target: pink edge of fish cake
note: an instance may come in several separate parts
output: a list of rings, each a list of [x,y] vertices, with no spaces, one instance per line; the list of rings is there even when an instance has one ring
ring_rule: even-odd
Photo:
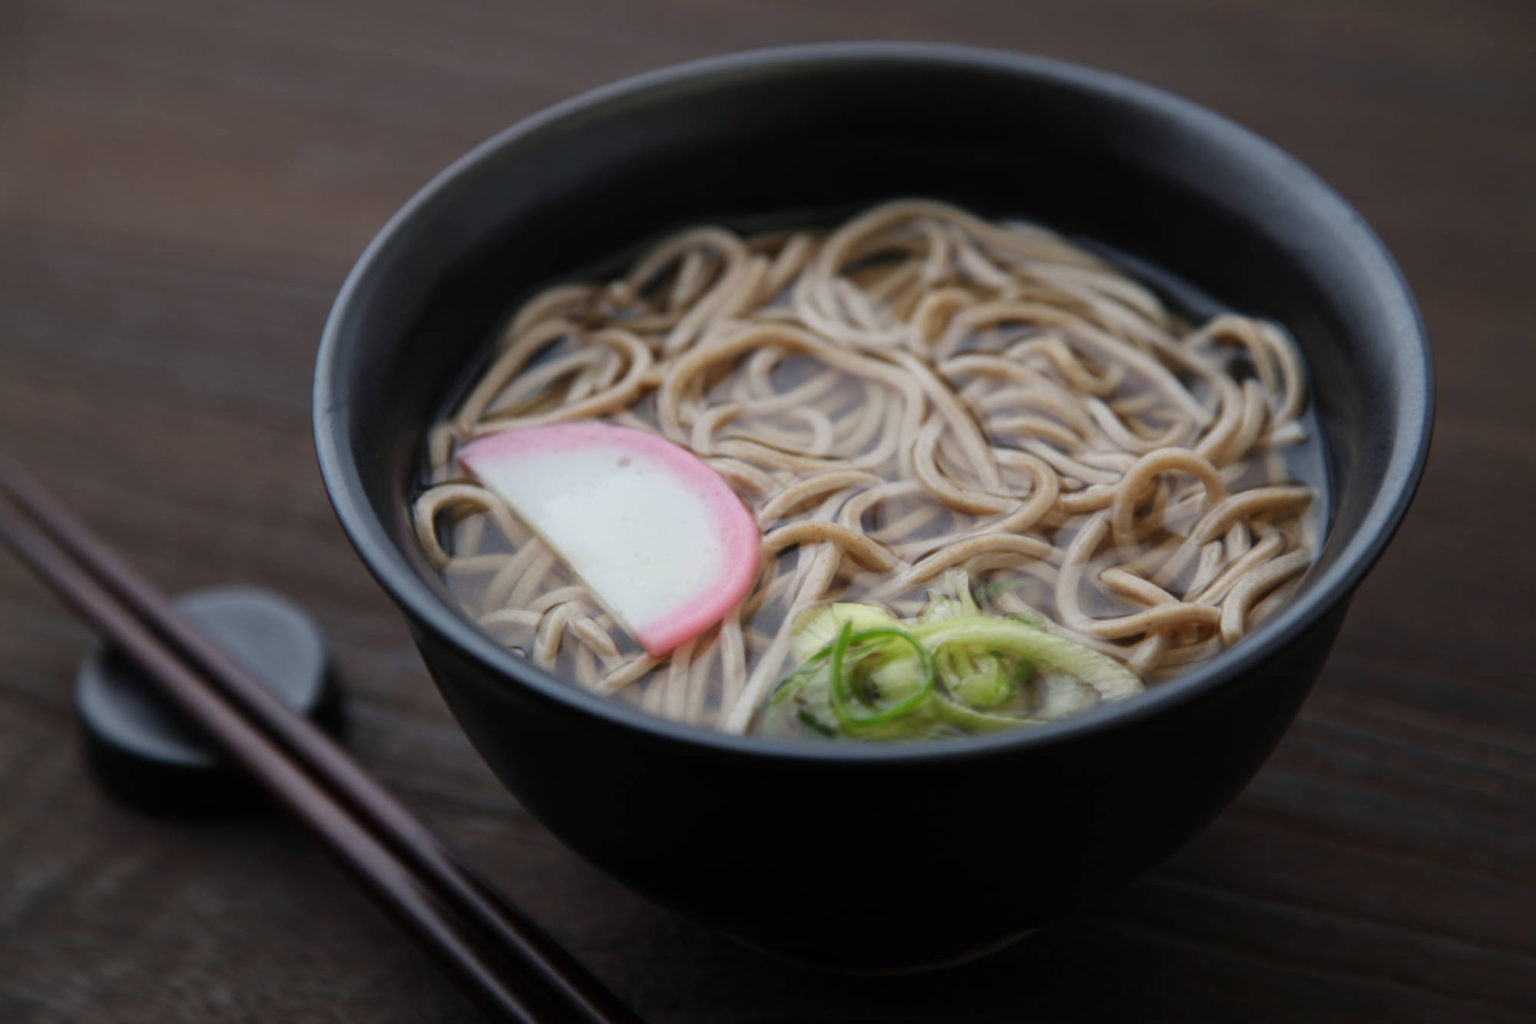
[[[630,621],[610,608],[651,657],[661,657],[716,624],[743,599],[757,574],[760,537],[755,519],[726,481],[688,450],[660,436],[640,430],[591,421],[579,421],[503,431],[475,440],[459,451],[458,460],[484,482],[494,464],[534,454],[545,455],[607,448],[666,470],[680,485],[679,491],[702,504],[706,517],[717,531],[724,562],[709,585],[682,604],[644,621]]]

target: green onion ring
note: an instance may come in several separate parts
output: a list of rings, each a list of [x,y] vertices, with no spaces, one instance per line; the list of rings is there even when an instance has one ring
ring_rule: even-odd
[[[830,691],[832,708],[842,722],[854,726],[869,726],[885,723],[909,714],[924,704],[935,689],[935,670],[932,657],[925,647],[907,632],[897,629],[876,629],[853,634],[851,622],[845,624],[832,648],[831,683]],[[850,708],[852,699],[843,670],[844,661],[849,647],[856,643],[879,638],[894,638],[905,642],[918,654],[923,670],[923,684],[908,697],[871,715],[859,715]]]

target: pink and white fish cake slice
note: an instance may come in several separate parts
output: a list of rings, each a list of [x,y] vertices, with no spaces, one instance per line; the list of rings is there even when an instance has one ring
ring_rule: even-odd
[[[585,421],[502,431],[474,441],[462,448],[457,458],[479,481],[507,501],[518,516],[560,556],[651,656],[661,656],[712,627],[744,598],[757,573],[760,540],[756,522],[726,481],[686,449],[642,430]]]

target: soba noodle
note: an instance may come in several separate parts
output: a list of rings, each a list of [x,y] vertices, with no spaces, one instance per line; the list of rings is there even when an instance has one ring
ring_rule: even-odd
[[[1305,371],[1294,345],[1276,325],[1227,313],[1191,330],[1149,289],[1093,254],[1033,225],[991,223],[939,202],[907,200],[884,204],[829,231],[783,231],[744,238],[716,226],[682,231],[654,247],[622,277],[602,284],[561,284],[523,303],[463,402],[428,438],[428,484],[412,510],[423,550],[474,618],[492,634],[573,683],[678,720],[735,732],[747,731],[788,661],[792,625],[806,609],[831,600],[877,602],[898,615],[916,615],[927,588],[949,571],[964,569],[984,610],[1043,617],[1046,628],[1111,656],[1152,682],[1242,639],[1309,567],[1318,542],[1313,487],[1298,484],[1284,454],[1304,439]],[[588,590],[494,493],[478,485],[454,462],[457,445],[493,432],[588,417],[656,432],[694,452],[735,488],[762,529],[760,573],[746,599],[722,624],[659,661],[646,655]],[[1103,697],[1041,683],[1036,719],[1073,713]]]

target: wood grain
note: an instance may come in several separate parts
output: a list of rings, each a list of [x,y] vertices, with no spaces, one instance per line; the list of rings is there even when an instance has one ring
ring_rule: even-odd
[[[1536,699],[1533,682],[1536,549],[1524,542],[1536,498],[1536,301],[1531,283],[1536,193],[1536,8],[1525,2],[1138,3],[800,2],[477,4],[468,0],[212,5],[192,0],[8,0],[0,5],[0,448],[21,456],[159,580],[173,588],[244,579],[298,596],[322,618],[353,701],[352,744],[361,760],[652,1021],[1536,1021]],[[1406,527],[1362,591],[1316,692],[1266,770],[1211,828],[1144,880],[1002,954],[954,971],[910,977],[845,979],[783,966],[644,903],[561,848],[489,778],[426,680],[399,619],[353,557],[333,521],[312,463],[307,396],[314,349],[332,295],[371,233],[431,174],[491,132],[563,96],[659,64],[755,45],[856,37],[932,38],[1024,49],[1108,67],[1171,89],[1243,121],[1309,162],[1360,208],[1404,265],[1435,341],[1441,410],[1429,475]],[[290,824],[261,811],[189,822],[144,817],[112,803],[83,775],[68,698],[73,667],[93,641],[8,560],[0,567],[0,1021],[464,1021],[474,1011]]]

